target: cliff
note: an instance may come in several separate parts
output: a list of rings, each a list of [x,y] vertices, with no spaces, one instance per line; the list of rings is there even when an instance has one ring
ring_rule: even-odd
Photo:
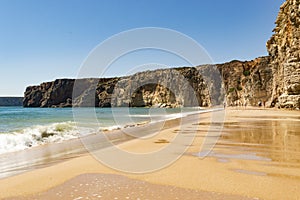
[[[229,105],[251,105],[256,106],[260,102],[264,103],[268,107],[272,107],[300,109],[300,1],[298,0],[287,0],[281,7],[276,22],[276,26],[274,30],[274,34],[267,43],[267,48],[270,56],[257,58],[251,61],[232,61],[227,63],[215,65],[207,65],[195,67],[188,67],[169,69],[163,69],[138,73],[131,76],[123,77],[95,79],[83,79],[79,80],[69,79],[62,79],[51,82],[43,83],[38,86],[31,86],[26,89],[23,104],[26,107],[54,107],[85,106],[107,107],[114,106],[130,106],[139,107],[143,106],[166,107],[191,106],[207,106],[220,104],[224,101]],[[220,72],[222,81],[217,80],[217,72]]]
[[[76,106],[85,106],[108,107],[115,106],[120,107],[124,106],[139,107],[151,107],[149,106],[164,107],[195,106],[206,106],[210,105],[210,98],[208,90],[201,75],[196,68],[184,67],[186,68],[167,69],[163,69],[152,71],[141,72],[131,76],[112,78],[90,79],[82,79],[78,80],[72,79],[59,79],[52,82],[47,82],[37,86],[31,86],[26,89],[23,103],[24,107],[65,107]]]
[[[72,90],[75,80],[73,79],[58,79],[60,80],[56,80],[53,82],[45,82],[38,86],[33,86],[27,87],[25,92],[24,95],[23,106],[26,107],[68,107],[72,106],[72,94],[73,88]]]
[[[269,57],[261,57],[250,61],[240,62],[242,61],[233,61],[228,63],[222,64],[217,65],[223,77],[223,83],[225,88],[226,94],[226,99],[227,105],[248,105],[257,106],[259,102],[267,102],[270,98],[272,94],[272,85],[273,79],[271,66],[269,65],[270,59]]]
[[[23,97],[0,97],[0,106],[22,106]]]
[[[274,30],[273,29],[274,34],[271,38],[267,43],[267,48],[271,58],[271,64],[273,71],[273,77],[272,96],[270,100],[271,103],[275,104],[279,107],[283,107],[300,108],[300,0],[288,0],[281,6],[276,22],[276,26]]]
[[[26,89],[25,95],[23,103],[25,107],[68,107],[73,106],[120,107],[124,106],[139,107],[169,107],[192,106],[206,106],[222,104],[224,100],[222,96],[226,95],[226,101],[228,105],[257,105],[259,101],[266,101],[271,98],[272,90],[272,71],[269,64],[270,60],[269,57],[262,57],[251,61],[233,61],[228,63],[215,65],[207,65],[195,67],[187,67],[140,72],[131,76],[111,78],[93,79],[83,79],[77,80],[75,85],[75,79],[59,79],[52,82],[47,82],[37,86],[31,86]],[[218,72],[222,75],[222,79],[219,83],[217,79]],[[72,100],[72,93],[74,98]],[[213,70],[214,68],[218,71]]]

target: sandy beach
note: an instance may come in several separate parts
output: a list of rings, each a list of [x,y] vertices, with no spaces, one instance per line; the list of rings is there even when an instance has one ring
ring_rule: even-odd
[[[134,1],[31,1],[0,1],[0,14],[0,64],[1,68],[0,101],[0,200],[86,200],[90,199],[131,200],[300,200],[300,0],[252,1]]]
[[[184,134],[187,138],[192,132],[196,132],[193,142],[182,156],[172,164],[154,172],[137,174],[120,172],[102,164],[89,153],[84,153],[80,156],[36,169],[17,175],[0,180],[0,199],[7,199],[271,199],[300,199],[300,118],[299,111],[294,111],[256,108],[227,108],[222,133],[217,143],[210,154],[204,158],[199,158],[199,152],[207,131],[211,125],[211,113],[201,114],[178,127],[166,128],[157,134],[145,139],[136,139],[118,144],[118,148],[136,153],[157,151],[163,147],[172,143],[175,136],[181,128],[180,134]]]

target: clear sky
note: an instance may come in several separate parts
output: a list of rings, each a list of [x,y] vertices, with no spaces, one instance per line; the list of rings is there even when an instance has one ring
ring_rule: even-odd
[[[194,39],[205,48],[216,63],[226,62],[234,59],[249,60],[259,56],[267,55],[265,44],[272,34],[276,17],[280,6],[285,0],[151,0],[0,0],[0,65],[1,69],[0,80],[0,96],[22,96],[26,86],[60,78],[72,78],[76,77],[81,64],[91,50],[102,41],[115,34],[129,29],[143,27],[159,27],[173,29],[189,36]],[[111,71],[109,75],[122,75],[128,66],[120,66],[120,70]],[[179,63],[169,63],[175,65]]]

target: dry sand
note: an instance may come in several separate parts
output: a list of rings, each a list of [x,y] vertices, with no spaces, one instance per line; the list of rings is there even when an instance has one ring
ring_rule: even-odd
[[[174,137],[180,128],[184,131],[179,132],[187,136],[197,130],[197,135],[185,154],[172,164],[158,171],[140,174],[124,173],[105,166],[88,154],[44,168],[38,169],[15,176],[0,180],[0,198],[47,199],[51,198],[64,199],[96,199],[100,198],[104,199],[113,198],[124,199],[133,197],[143,199],[156,199],[153,195],[162,199],[182,199],[182,194],[188,199],[240,199],[248,197],[255,199],[300,199],[300,111],[282,111],[270,109],[265,110],[253,108],[245,110],[228,108],[221,137],[210,155],[203,159],[196,156],[199,151],[210,125],[210,113],[202,114],[199,120],[187,123],[180,127],[169,128],[150,138],[133,140],[117,145],[121,149],[132,152],[151,152],[156,151],[167,145],[172,144]],[[84,184],[89,187],[80,188],[80,184]],[[102,188],[108,184],[111,188]],[[129,190],[135,193],[130,196]],[[107,191],[110,196],[105,196]],[[120,194],[119,198],[115,194]]]

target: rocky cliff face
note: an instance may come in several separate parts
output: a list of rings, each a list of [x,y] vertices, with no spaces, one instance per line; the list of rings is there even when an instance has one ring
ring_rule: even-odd
[[[251,61],[247,61],[243,62],[239,61],[233,61],[228,63],[217,65],[218,68],[222,74],[223,78],[223,83],[225,88],[227,105],[248,105],[257,106],[259,102],[266,102],[270,99],[272,92],[272,84],[273,80],[272,73],[272,69],[270,65],[269,66],[270,58],[268,57],[262,57]]]
[[[54,107],[58,106],[63,107],[68,107],[72,106],[72,94],[74,82],[76,80],[72,79],[61,79],[51,82],[45,82],[38,86],[35,86],[27,87],[25,92],[24,95],[23,106],[26,107]]]
[[[117,95],[113,95],[112,104],[115,106],[124,106],[142,107],[146,106],[165,107],[194,106],[209,106],[211,99],[209,93],[202,76],[196,68],[190,67],[183,67],[185,68],[163,69],[152,71],[141,72],[128,77],[121,78],[117,84],[114,93]]]
[[[97,85],[99,82],[99,91],[107,85],[113,87],[110,82],[112,80],[117,80],[115,79],[83,79],[77,80],[76,89],[77,94],[75,97],[73,94],[76,79],[58,79],[52,82],[47,82],[43,83],[38,86],[31,86],[27,87],[24,94],[23,105],[25,107],[70,107],[74,104],[80,105],[84,103],[88,106],[94,106],[95,102],[91,103],[91,102],[84,101],[86,97],[93,88],[91,86],[96,83]],[[96,101],[96,107],[98,102],[99,104],[99,100]],[[104,98],[100,101],[103,102]],[[95,89],[93,91],[95,94]]]
[[[226,96],[226,101],[228,105],[257,105],[259,101],[266,102],[272,96],[272,71],[269,57],[262,57],[251,61],[234,61],[227,63],[214,66],[210,65],[194,67],[188,67],[140,72],[131,76],[116,78],[92,79],[85,79],[77,80],[75,85],[75,79],[60,79],[53,82],[42,83],[41,85],[28,87],[25,92],[24,107],[66,107],[73,106],[120,107],[124,106],[137,107],[169,107],[192,106],[206,106],[222,104],[224,100],[221,96]],[[220,81],[217,80],[220,75]]]
[[[271,57],[271,63],[273,70],[273,83],[272,96],[270,100],[272,104],[277,104],[278,107],[285,107],[300,108],[300,0],[287,0],[281,7],[276,22],[276,26],[274,30],[274,34],[271,38],[267,43],[267,48]]]
[[[26,89],[23,103],[24,107],[60,107],[79,106],[85,106],[108,107],[114,106],[119,107],[125,106],[138,107],[145,107],[149,106],[164,107],[195,106],[206,106],[210,105],[210,96],[207,88],[201,75],[196,68],[187,68],[167,69],[142,72],[130,76],[118,78],[88,79],[75,80],[73,79],[59,79],[52,82],[47,82],[37,86],[31,86]]]

